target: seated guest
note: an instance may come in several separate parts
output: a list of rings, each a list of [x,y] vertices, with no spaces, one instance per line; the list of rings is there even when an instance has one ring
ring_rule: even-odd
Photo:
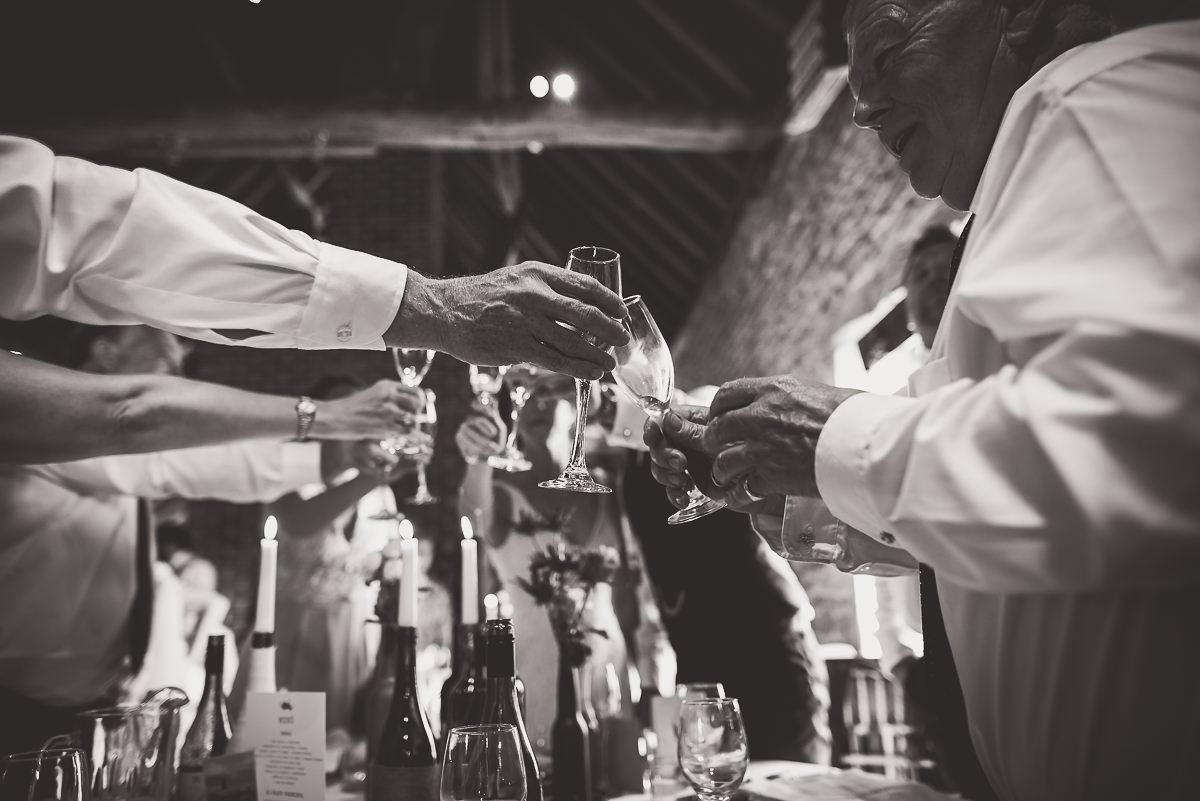
[[[219,498],[239,502],[271,500],[290,490],[356,466],[369,470],[392,459],[376,446],[255,440],[233,445],[109,457],[37,466],[0,466],[0,754],[36,749],[50,736],[75,730],[75,712],[126,700],[129,680],[142,669],[152,625],[154,544],[150,499],[174,496]],[[135,325],[114,330],[94,329],[77,367],[90,371],[135,374],[153,371],[178,372],[183,351],[171,334]]]

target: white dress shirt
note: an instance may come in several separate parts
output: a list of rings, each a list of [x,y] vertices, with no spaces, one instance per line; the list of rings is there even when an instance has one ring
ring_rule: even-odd
[[[32,140],[0,136],[0,317],[23,319],[49,314],[90,324],[147,324],[188,337],[219,343],[260,347],[321,348],[383,348],[382,336],[395,318],[403,298],[407,273],[404,265],[314,240],[302,232],[288,229],[223,196],[196,188],[146,169],[127,171],[56,155]]]
[[[1048,65],[1017,92],[1006,113],[972,206],[977,216],[930,361],[909,380],[909,397],[860,394],[845,401],[829,419],[816,447],[818,489],[834,515],[858,529],[901,546],[936,569],[946,627],[962,682],[973,738],[994,787],[1008,799],[1193,798],[1200,781],[1195,721],[1200,711],[1200,479],[1200,22],[1145,27],[1069,51]]]
[[[47,704],[68,706],[90,702],[109,690],[127,671],[128,629],[136,585],[137,499],[176,496],[249,502],[269,500],[320,478],[320,444],[255,441],[229,445],[186,449],[150,454],[113,456],[52,465],[26,466],[0,465],[0,685]]]

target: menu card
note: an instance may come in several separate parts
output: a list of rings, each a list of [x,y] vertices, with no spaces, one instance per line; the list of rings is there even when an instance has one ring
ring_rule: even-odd
[[[274,693],[249,692],[246,697],[242,728],[237,737],[242,746],[254,752],[258,801],[323,801],[325,792],[326,702],[324,693],[283,691]]]

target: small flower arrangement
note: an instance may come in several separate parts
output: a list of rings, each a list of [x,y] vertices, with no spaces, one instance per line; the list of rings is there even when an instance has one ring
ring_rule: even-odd
[[[518,583],[538,604],[546,609],[560,651],[571,666],[581,666],[591,651],[585,639],[591,633],[607,636],[604,632],[583,626],[582,616],[592,589],[598,584],[611,581],[620,565],[617,551],[609,546],[578,548],[567,545],[557,534],[561,530],[562,518],[539,519],[524,515],[517,525],[530,533],[556,531],[555,540],[535,552],[530,561],[528,580],[519,578]]]

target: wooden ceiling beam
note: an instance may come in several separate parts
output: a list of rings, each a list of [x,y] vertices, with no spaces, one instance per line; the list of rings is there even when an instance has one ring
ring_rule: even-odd
[[[94,121],[54,125],[24,131],[67,155],[122,154],[142,156],[273,158],[369,157],[386,148],[489,151],[520,149],[536,143],[544,147],[622,148],[695,152],[721,152],[757,149],[780,136],[780,124],[735,114],[677,113],[646,110],[600,111],[558,105],[539,109],[442,112],[321,108],[216,109],[179,116],[103,123]]]
[[[707,45],[699,40],[669,13],[656,6],[651,0],[635,0],[636,4],[667,33],[702,63],[725,84],[746,101],[754,98],[754,90]]]

